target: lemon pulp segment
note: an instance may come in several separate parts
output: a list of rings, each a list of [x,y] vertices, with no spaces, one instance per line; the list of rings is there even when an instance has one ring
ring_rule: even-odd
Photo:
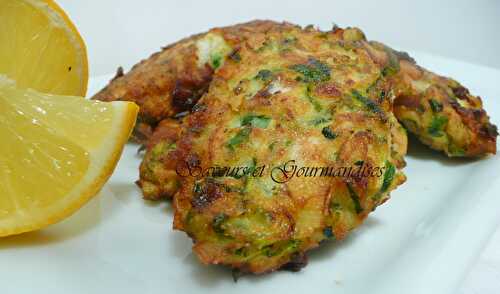
[[[76,29],[63,11],[52,1],[20,0],[0,0],[0,72],[15,80],[19,88],[32,88],[42,92],[64,95],[72,95],[85,96],[88,76],[88,68],[85,45]]]
[[[0,75],[0,155],[0,236],[13,234],[40,228],[60,220],[74,212],[99,191],[113,170],[135,122],[138,108],[133,102],[114,102],[110,103],[87,100],[81,97],[52,95],[42,93],[29,89],[19,89]]]

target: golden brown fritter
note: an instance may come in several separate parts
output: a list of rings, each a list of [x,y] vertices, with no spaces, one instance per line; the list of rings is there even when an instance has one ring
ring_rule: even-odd
[[[181,188],[174,198],[174,228],[186,232],[194,241],[193,250],[203,263],[227,265],[245,272],[262,273],[272,271],[290,263],[304,260],[305,252],[327,239],[342,239],[353,229],[360,225],[370,212],[389,198],[389,193],[406,179],[397,166],[397,161],[394,157],[392,130],[398,123],[392,113],[392,98],[389,90],[390,80],[382,74],[385,66],[374,62],[358,30],[352,29],[324,33],[313,29],[281,28],[273,29],[256,39],[246,39],[238,51],[238,60],[229,60],[215,73],[208,92],[199,101],[193,113],[185,118],[183,133],[171,153],[175,153]]]
[[[177,162],[176,143],[181,137],[182,129],[182,125],[181,121],[173,119],[164,119],[157,126],[154,134],[148,142],[146,154],[140,166],[140,179],[136,183],[141,187],[144,199],[154,200],[158,200],[162,198],[169,198],[176,193],[180,185],[177,174],[175,170]]]
[[[181,120],[174,124],[172,119],[168,119],[168,124],[159,124],[152,138],[148,144],[148,150],[142,163],[140,169],[140,180],[137,182],[143,191],[143,195],[145,199],[155,200],[163,198],[169,198],[174,195],[180,185],[178,177],[174,171],[177,158],[174,146],[177,139],[181,134],[178,128],[182,125]],[[397,123],[393,122],[393,127],[391,131],[394,141],[393,148],[394,156],[397,160],[398,166],[404,166],[404,161],[403,157],[406,153],[407,145],[406,131]],[[383,57],[386,53],[385,48],[380,50],[374,48],[364,40],[364,36],[360,30],[356,29],[350,29],[345,32],[347,38],[360,38],[370,54],[373,55],[379,50],[381,52],[377,55]],[[260,34],[254,29],[251,34],[246,35],[244,39],[248,40],[257,45],[265,43],[264,34]],[[268,22],[264,22],[266,30],[262,29],[259,32],[264,32],[271,28],[280,29],[284,32],[300,28],[286,23],[268,26]],[[336,28],[334,31],[329,32],[329,39],[344,41],[338,37],[343,38],[344,30]],[[214,35],[219,34],[225,38],[228,36],[223,34],[228,28],[218,30],[214,30],[206,36],[209,41],[214,40]],[[390,65],[388,57],[383,61],[370,56],[372,58],[382,66],[388,67]],[[239,57],[238,50],[232,51],[232,55],[229,59],[233,61],[239,61]],[[379,88],[377,79],[371,87],[372,91]],[[324,88],[322,92],[335,91],[335,88]],[[306,30],[315,31],[318,33],[326,34],[310,27]],[[386,84],[387,89],[381,92],[390,93],[389,86]],[[198,42],[205,41],[202,37]],[[390,76],[383,71],[384,76]],[[317,43],[323,42],[321,38]],[[171,136],[173,132],[177,136]],[[205,46],[215,48],[216,46]],[[260,23],[255,21],[253,24]]]
[[[145,143],[161,120],[172,117],[181,112],[189,110],[208,88],[214,70],[223,64],[226,58],[237,58],[230,54],[239,46],[240,42],[255,33],[266,31],[279,24],[271,21],[253,21],[248,23],[222,28],[215,28],[206,33],[189,37],[171,45],[167,46],[147,59],[137,64],[125,75],[121,67],[107,87],[98,92],[92,99],[107,101],[123,100],[136,102],[140,107],[140,111],[133,137],[138,142]],[[280,26],[292,26],[284,23]]]
[[[133,100],[142,107],[134,137],[144,143],[151,136],[159,121],[190,109],[207,89],[214,70],[228,58],[239,58],[234,54],[240,46],[241,41],[275,27],[294,27],[290,24],[267,21],[255,21],[228,27],[214,29],[206,33],[187,38],[168,47],[137,65],[126,75],[120,72],[110,85],[97,94],[94,98],[102,100]],[[394,111],[397,117],[409,131],[413,133],[425,144],[437,150],[442,150],[449,156],[482,156],[496,153],[497,128],[491,124],[479,98],[470,94],[468,90],[454,80],[437,75],[416,65],[408,55],[391,49],[385,45],[370,41],[372,58],[380,63],[389,64],[383,73],[392,76],[392,90],[397,98]]]
[[[328,238],[342,239],[351,230],[358,226],[369,213],[388,198],[389,192],[405,180],[399,169],[404,165],[403,157],[406,152],[406,134],[394,115],[423,142],[452,156],[479,156],[496,151],[496,128],[490,124],[478,98],[472,96],[456,82],[436,75],[417,66],[410,57],[376,42],[368,42],[360,30],[335,28],[328,32],[265,21],[254,22],[215,30],[182,41],[158,54],[165,56],[162,62],[145,61],[122,78],[122,84],[113,82],[97,96],[136,100],[144,109],[139,131],[148,150],[140,168],[141,176],[139,183],[147,199],[155,199],[174,196],[175,227],[188,233],[195,240],[194,251],[205,264],[225,264],[244,271],[259,273],[270,271],[301,259],[308,250]],[[360,167],[378,167],[380,177],[341,176],[337,177],[320,176],[325,171]],[[292,165],[306,173],[320,173],[318,177],[294,177],[285,183],[278,183],[270,176],[274,167],[293,169]],[[187,88],[183,82],[187,73],[201,78]],[[155,88],[150,85],[164,84],[163,88],[148,98],[143,93]],[[232,173],[214,174],[218,166],[226,166]],[[158,69],[163,65],[169,65],[151,76],[146,73]],[[200,168],[206,173],[193,177],[187,164],[196,175]],[[142,87],[147,90],[134,95],[129,94]],[[233,173],[235,167],[242,167],[243,174]],[[128,86],[140,79],[140,86]]]
[[[399,121],[412,133],[424,143],[434,149],[444,151],[449,157],[476,157],[496,153],[496,137],[498,136],[497,127],[489,122],[489,117],[483,108],[481,98],[471,95],[467,89],[452,79],[439,76],[422,68],[408,60],[401,60],[399,74],[394,76],[393,89],[396,96],[394,112]]]

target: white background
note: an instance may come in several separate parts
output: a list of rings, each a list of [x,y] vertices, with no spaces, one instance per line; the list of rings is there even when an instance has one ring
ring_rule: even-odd
[[[365,1],[359,0],[343,1],[327,0],[323,1],[297,0],[280,1],[264,0],[239,1],[235,0],[221,1],[215,0],[205,1],[183,0],[179,1],[151,0],[124,1],[120,0],[58,0],[75,21],[87,43],[90,59],[91,73],[95,75],[104,74],[114,71],[118,64],[130,66],[130,62],[146,57],[145,52],[154,52],[161,46],[191,34],[198,33],[211,27],[247,21],[255,18],[281,20],[286,20],[300,24],[314,24],[326,29],[334,22],[341,26],[358,26],[364,30],[368,38],[382,41],[393,46],[432,53],[474,63],[500,68],[500,59],[498,55],[500,51],[500,1],[490,0],[467,1],[463,0],[433,1],[428,0],[414,1]]]
[[[287,1],[256,0],[250,1],[196,1],[190,0],[176,1],[144,0],[140,1],[96,0],[79,1],[71,0],[58,1],[69,14],[79,29],[87,43],[92,76],[111,73],[120,65],[129,67],[141,59],[156,51],[162,46],[186,36],[203,31],[211,27],[231,24],[251,20],[257,18],[263,19],[286,20],[300,24],[315,24],[324,29],[330,28],[333,23],[343,26],[358,26],[365,32],[368,38],[382,41],[390,45],[412,51],[422,51],[491,67],[500,68],[500,1],[489,0],[471,1],[458,0],[450,1],[334,1],[330,0],[322,1],[297,0]],[[462,287],[457,294],[495,294],[500,292],[500,232],[496,233],[463,283]]]

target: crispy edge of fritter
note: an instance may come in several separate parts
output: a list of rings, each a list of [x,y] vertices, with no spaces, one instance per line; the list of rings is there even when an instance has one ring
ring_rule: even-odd
[[[136,102],[141,107],[138,119],[132,138],[141,143],[146,143],[153,133],[158,123],[165,118],[172,117],[178,113],[190,110],[199,98],[206,92],[211,80],[214,68],[207,64],[200,65],[196,42],[211,32],[218,32],[224,35],[225,41],[232,44],[234,48],[245,35],[268,30],[276,26],[291,26],[291,24],[264,20],[257,20],[231,26],[212,29],[208,32],[194,35],[162,48],[162,50],[153,54],[132,67],[125,75],[120,67],[115,76],[106,87],[94,95],[92,99],[107,101],[123,100]]]
[[[394,113],[405,127],[416,136],[419,140],[433,149],[442,151],[450,157],[481,157],[490,154],[496,154],[496,139],[498,135],[497,127],[490,122],[480,97],[471,95],[468,89],[452,79],[437,75],[405,60],[400,61],[401,73],[399,79],[408,80],[407,86],[400,88],[396,87],[396,91],[399,91],[394,106]],[[428,87],[422,90],[417,86],[420,81],[428,82]]]
[[[136,102],[140,107],[139,117],[133,135],[133,139],[144,144],[152,134],[157,124],[162,120],[172,116],[181,111],[189,109],[188,105],[175,102],[188,96],[198,98],[210,82],[212,71],[210,67],[199,68],[197,64],[196,49],[194,45],[200,34],[198,34],[181,40],[171,45],[162,48],[162,51],[153,54],[132,67],[128,73],[123,74],[123,70],[119,68],[116,75],[107,86],[93,96],[92,99],[107,101],[123,100]]]
[[[167,199],[173,196],[179,188],[180,183],[176,171],[177,154],[176,149],[176,142],[180,139],[183,130],[181,121],[173,119],[164,119],[158,125],[146,146],[146,153],[139,167],[140,177],[136,183],[141,189],[143,193],[143,198],[149,200],[154,200]]]
[[[373,57],[381,59],[396,58],[400,65],[388,70],[395,70],[394,79],[394,87],[397,97],[394,111],[397,117],[409,131],[413,133],[425,144],[450,156],[458,156],[477,157],[496,153],[496,138],[498,134],[495,126],[491,124],[479,97],[471,95],[467,89],[452,79],[441,77],[415,64],[414,60],[405,53],[399,52],[372,40],[371,44],[385,49],[388,54],[375,53]],[[116,76],[108,86],[95,95],[94,99],[109,101],[116,100],[127,100],[134,101],[142,107],[133,138],[144,144],[152,135],[157,124],[163,119],[174,115],[183,110],[189,110],[207,89],[214,71],[208,66],[198,67],[195,45],[196,41],[208,33],[203,33],[186,38],[167,47],[136,65],[126,75],[119,69]],[[210,30],[209,32],[222,32],[227,35],[226,40],[231,42],[233,47],[238,47],[240,34],[264,31],[276,26],[292,24],[256,20],[251,22]],[[433,121],[428,103],[432,99],[442,105],[444,116]],[[448,120],[442,136],[434,136],[430,134],[444,119]],[[422,90],[412,84],[429,83],[432,91]],[[431,96],[437,93],[437,100]],[[335,28],[340,31],[344,29]]]
[[[372,54],[375,59],[382,63],[386,63],[388,58],[390,66],[386,68],[386,74],[392,78],[392,90],[395,96],[394,113],[400,122],[423,143],[433,149],[443,152],[450,157],[478,157],[496,154],[496,138],[498,134],[496,126],[490,123],[489,118],[483,107],[481,98],[470,94],[469,90],[453,79],[438,75],[416,64],[415,60],[406,53],[397,51],[381,43],[374,41],[370,41],[370,46],[375,49]],[[380,50],[385,51],[387,54],[380,54]]]

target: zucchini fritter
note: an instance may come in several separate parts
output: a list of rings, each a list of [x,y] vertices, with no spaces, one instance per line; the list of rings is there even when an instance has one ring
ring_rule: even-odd
[[[164,146],[159,149],[175,149],[169,154],[175,154],[180,183],[180,189],[174,198],[174,228],[186,232],[194,241],[193,250],[203,263],[227,265],[245,272],[264,273],[303,259],[305,252],[327,239],[344,239],[348,232],[360,225],[370,212],[389,198],[389,192],[406,180],[394,155],[392,130],[398,123],[393,116],[389,77],[382,74],[386,66],[373,61],[360,32],[356,29],[328,32],[292,27],[277,27],[242,42],[235,59],[228,59],[214,75],[209,90],[197,104],[192,114],[185,118],[182,134],[173,146]],[[370,168],[371,173],[357,174],[346,172],[361,167]]]
[[[139,168],[140,174],[140,179],[136,183],[141,187],[144,198],[150,200],[158,200],[164,198],[170,198],[176,193],[180,185],[179,178],[176,172],[177,159],[176,144],[181,137],[183,129],[183,125],[180,120],[170,119],[165,119],[160,122],[151,138],[147,143],[147,150]]]
[[[155,200],[163,198],[169,198],[174,195],[180,185],[178,177],[174,170],[179,156],[175,150],[176,142],[181,135],[182,118],[176,120],[168,119],[158,125],[155,132],[147,144],[148,148],[140,169],[140,179],[138,183],[142,190],[145,199]],[[362,43],[369,55],[363,56],[356,56],[357,53],[349,49],[341,49],[348,52],[340,52],[341,58],[352,58],[351,62],[355,62],[359,59],[368,58],[384,68],[377,79],[370,86],[369,92],[380,92],[380,99],[389,98],[391,94],[391,83],[386,82],[394,72],[388,74],[386,68],[392,65],[389,59],[381,60],[374,57],[378,49],[373,48],[370,44],[364,41],[364,36],[359,29],[352,29],[342,30],[337,28],[329,32],[322,32],[309,26],[306,30],[322,36],[314,40],[317,46],[324,46],[320,43],[354,41]],[[263,22],[260,30],[252,30],[252,33],[239,40],[240,42],[244,39],[249,40],[256,46],[265,44],[265,32],[273,29],[278,31],[286,37],[287,32],[300,30],[300,27],[285,23],[269,26],[267,22]],[[407,144],[406,132],[396,121],[392,121],[391,133],[393,137],[393,155],[399,167],[404,166],[404,155],[406,154]],[[198,42],[209,42],[214,39],[227,38],[226,29],[213,29],[206,37],[198,40]],[[227,60],[238,62],[240,58],[238,49],[231,53]],[[330,95],[338,95],[334,86],[321,90]],[[353,71],[341,79],[347,79],[363,73],[362,67],[359,73]],[[249,25],[258,27],[260,21],[249,23]],[[243,31],[247,23],[236,27]],[[376,57],[386,54],[385,48]],[[390,116],[389,120],[395,120],[394,116]],[[327,50],[336,50],[336,48],[330,48]],[[241,48],[241,43],[239,44],[237,48]],[[204,46],[213,48],[217,46]],[[288,44],[293,42],[289,39]],[[385,83],[381,84],[383,79]]]
[[[401,69],[398,75],[393,76],[394,84],[393,90],[397,98],[394,104],[394,112],[399,121],[412,133],[424,143],[434,149],[444,151],[449,157],[476,157],[496,153],[496,137],[498,136],[497,127],[489,122],[488,116],[483,108],[481,98],[471,95],[467,89],[452,79],[439,76],[422,68],[407,60],[401,60],[400,65]]]
[[[206,33],[187,38],[165,48],[148,59],[140,63],[124,76],[121,70],[107,87],[94,96],[93,98],[107,101],[116,100],[133,100],[141,106],[141,111],[134,135],[135,139],[144,143],[152,134],[157,125],[161,120],[190,109],[208,88],[214,71],[229,58],[239,58],[235,55],[243,40],[256,37],[258,32],[265,32],[274,27],[294,27],[290,24],[267,21],[254,21],[233,26],[213,29]],[[418,66],[407,54],[395,51],[384,45],[376,42],[370,42],[369,51],[372,59],[381,64],[387,64],[383,74],[392,76],[392,90],[397,98],[394,111],[396,116],[410,132],[414,133],[423,143],[437,150],[442,150],[449,156],[482,156],[496,153],[497,127],[491,124],[479,98],[470,94],[468,90],[454,80],[437,75]],[[332,32],[338,30],[342,33],[342,29],[334,28]],[[354,34],[362,34],[358,29]]]
[[[137,123],[132,137],[138,142],[145,143],[161,120],[172,117],[181,112],[190,110],[199,98],[205,93],[212,78],[213,71],[223,64],[225,59],[229,56],[242,40],[258,32],[264,32],[278,24],[271,21],[254,21],[238,25],[222,28],[215,28],[206,33],[196,35],[186,38],[164,48],[147,59],[137,64],[125,75],[120,67],[116,75],[104,89],[94,95],[92,99],[107,101],[123,100],[136,102],[141,107]],[[281,26],[291,26],[284,22]]]
[[[147,144],[147,151],[140,168],[140,184],[145,198],[154,199],[174,196],[174,227],[187,233],[194,241],[194,251],[203,263],[228,265],[246,272],[264,273],[304,259],[305,252],[327,239],[343,239],[349,231],[357,227],[369,213],[389,198],[389,193],[405,180],[402,171],[407,142],[406,133],[397,119],[424,143],[451,156],[479,156],[496,152],[496,127],[490,124],[480,101],[455,81],[434,74],[418,66],[408,55],[376,42],[368,42],[361,30],[335,28],[328,32],[268,21],[256,21],[231,27],[219,28],[180,41],[138,65],[125,75],[120,75],[93,98],[108,100],[132,100],[141,105],[141,118],[135,133],[137,139]],[[377,168],[379,176],[329,175],[339,170],[358,168]]]

